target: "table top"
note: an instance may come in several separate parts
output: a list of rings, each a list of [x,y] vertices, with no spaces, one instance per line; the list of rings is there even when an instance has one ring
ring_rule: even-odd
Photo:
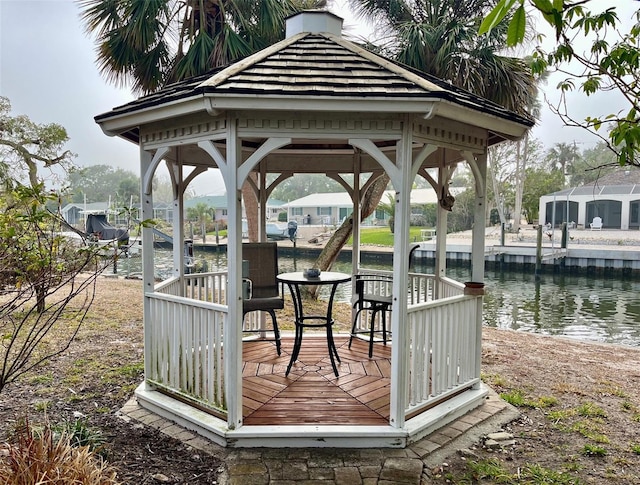
[[[288,273],[282,273],[277,275],[277,279],[282,282],[287,283],[317,285],[338,283],[342,283],[350,281],[353,275],[337,272],[321,272],[318,277],[305,277],[303,272],[290,272]]]

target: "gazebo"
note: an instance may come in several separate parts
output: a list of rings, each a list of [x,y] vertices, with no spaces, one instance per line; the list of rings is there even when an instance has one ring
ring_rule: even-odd
[[[341,37],[342,19],[325,11],[306,11],[287,19],[286,39],[226,67],[173,85],[95,117],[105,133],[135,142],[140,148],[142,219],[153,217],[152,178],[161,161],[167,163],[174,189],[174,242],[183,239],[183,194],[190,181],[210,168],[220,169],[228,195],[228,267],[225,271],[185,275],[182,246],[174,244],[173,277],[157,285],[154,279],[154,255],[151,229],[143,229],[145,380],[135,393],[142,406],[225,446],[316,447],[404,447],[481,404],[487,392],[480,380],[482,309],[482,291],[466,291],[464,284],[446,277],[446,215],[452,200],[448,192],[448,182],[458,162],[467,163],[474,175],[476,191],[472,248],[472,281],[483,283],[486,162],[489,145],[521,138],[533,121],[435,78],[371,53]],[[258,196],[260,226],[264,226],[266,199],[276,185],[297,173],[322,173],[340,182],[353,198],[353,215],[359,214],[363,194],[376,179],[386,173],[395,191],[395,223],[390,350],[386,422],[374,425],[360,423],[357,416],[346,416],[337,424],[282,424],[276,420],[258,425],[244,424],[243,405],[242,260],[241,188],[248,182]],[[416,175],[424,176],[440,195],[435,275],[408,273],[410,193]],[[360,272],[359,217],[353,217],[353,274]],[[285,387],[304,377],[293,372],[285,378],[286,365],[274,369],[279,384]],[[339,383],[330,370],[327,379]],[[264,227],[258,228],[264,241]]]

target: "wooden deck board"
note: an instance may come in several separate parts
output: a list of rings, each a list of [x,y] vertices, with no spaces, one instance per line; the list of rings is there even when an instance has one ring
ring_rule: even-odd
[[[335,341],[341,361],[338,365],[339,377],[335,377],[330,363],[326,338],[305,335],[299,357],[288,376],[284,375],[290,358],[293,341],[290,337],[282,340],[282,355],[278,356],[272,342],[250,341],[243,344],[243,403],[244,425],[291,425],[302,424],[331,425],[348,423],[352,425],[387,425],[389,416],[390,370],[391,347],[375,343],[373,359],[368,359],[368,342],[356,339],[348,350],[348,338],[338,336]]]

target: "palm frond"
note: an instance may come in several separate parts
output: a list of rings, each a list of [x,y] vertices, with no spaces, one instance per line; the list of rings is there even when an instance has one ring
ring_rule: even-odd
[[[520,113],[526,112],[527,107],[533,106],[537,91],[535,81],[527,64],[523,60],[506,56],[506,26],[493,29],[489,35],[478,36],[478,30],[482,17],[496,4],[495,0],[349,0],[358,13],[372,21],[385,21],[395,36],[384,52],[403,63],[433,75]],[[402,21],[397,13],[402,10]]]
[[[96,35],[98,67],[107,80],[117,85],[132,85],[135,91],[146,93],[157,90],[167,83],[181,80],[204,72],[243,57],[276,42],[284,37],[284,19],[290,15],[305,8],[321,8],[326,6],[326,0],[101,0],[80,0],[81,17],[87,31]]]

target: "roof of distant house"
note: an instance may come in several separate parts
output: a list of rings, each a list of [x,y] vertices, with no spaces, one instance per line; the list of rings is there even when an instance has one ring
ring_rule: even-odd
[[[347,192],[315,193],[289,202],[283,207],[352,207],[353,205],[351,198]],[[429,187],[424,189],[413,189],[411,192],[411,204],[419,205],[437,203],[438,199],[435,191]],[[463,187],[451,187],[450,191],[454,196],[467,189]],[[385,191],[381,201],[385,203],[388,202],[388,195],[394,196],[395,191]]]
[[[625,170],[621,170],[599,177],[597,181],[578,187],[572,187],[544,195],[547,196],[566,197],[573,195],[597,195],[601,196],[606,195],[619,195],[640,194],[640,170],[633,168]]]
[[[61,210],[62,214],[63,213],[67,212],[73,208],[79,209],[81,213],[92,214],[106,213],[108,210],[113,213],[118,212],[114,209],[109,207],[109,202],[93,202],[91,203],[70,203],[65,205]]]

